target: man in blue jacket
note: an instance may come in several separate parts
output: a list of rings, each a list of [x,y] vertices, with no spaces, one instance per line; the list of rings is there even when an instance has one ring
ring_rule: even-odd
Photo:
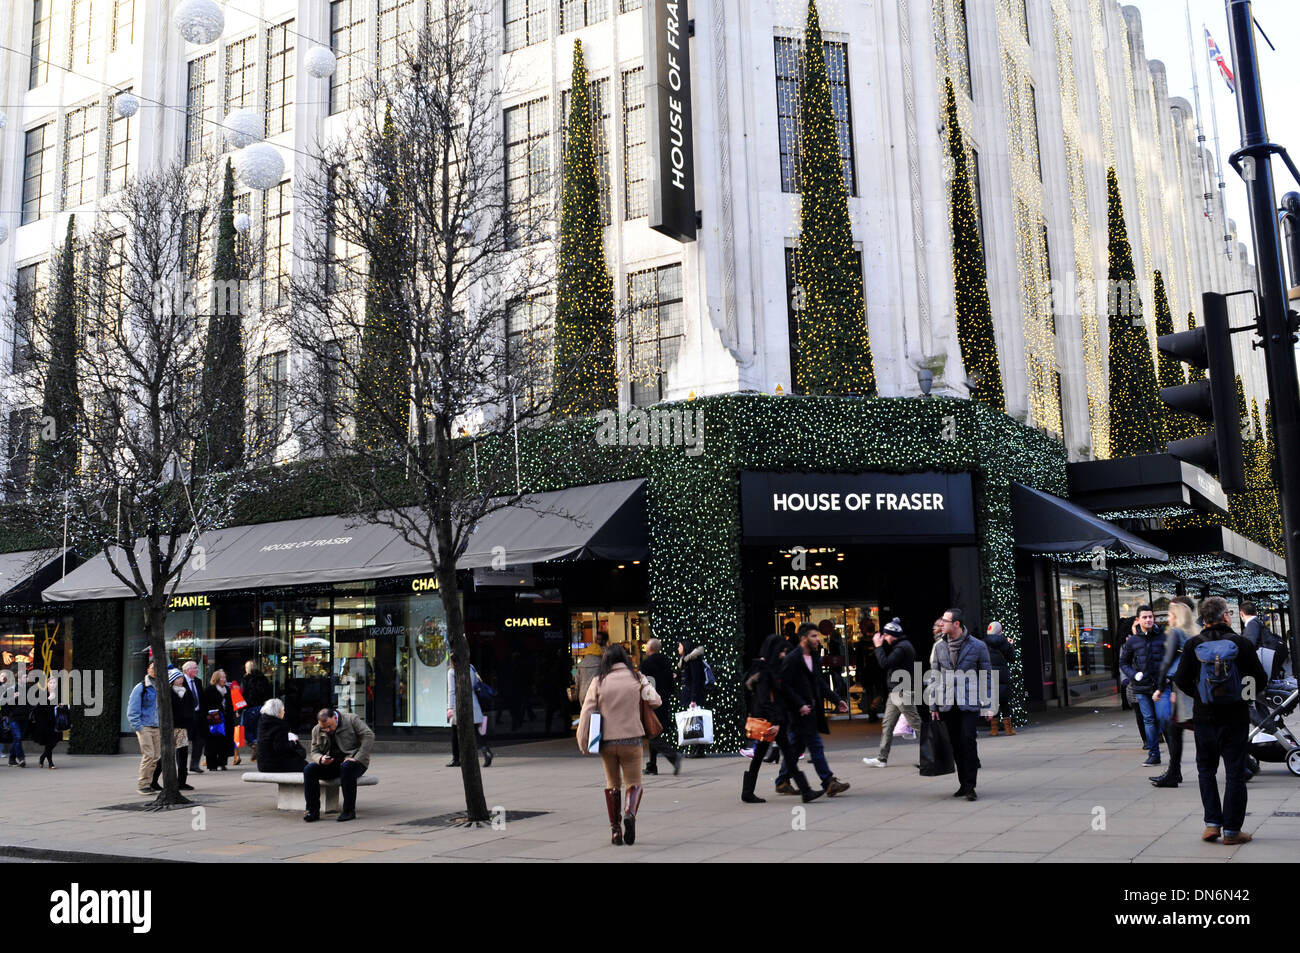
[[[141,753],[141,758],[137,791],[143,796],[151,796],[161,789],[153,783],[153,770],[159,763],[161,747],[158,714],[158,697],[154,662],[150,661],[145,678],[133,688],[129,699],[127,715],[130,727],[136,733]]]
[[[935,677],[927,691],[932,720],[943,720],[950,737],[960,786],[953,796],[977,801],[976,785],[979,763],[976,739],[976,728],[980,713],[996,706],[996,681],[993,675],[987,644],[970,635],[964,624],[961,609],[951,608],[941,617],[943,638],[936,642],[931,652],[931,667]],[[987,698],[979,697],[987,692]]]
[[[1156,624],[1151,606],[1139,606],[1135,631],[1125,642],[1120,654],[1120,668],[1132,686],[1143,719],[1148,755],[1142,766],[1161,765],[1160,734],[1152,696],[1157,687],[1157,673],[1161,670],[1165,648],[1164,631]]]

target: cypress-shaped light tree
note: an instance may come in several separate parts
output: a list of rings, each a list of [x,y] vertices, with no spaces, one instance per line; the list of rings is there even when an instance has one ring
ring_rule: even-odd
[[[617,387],[613,282],[605,256],[603,219],[596,159],[590,90],[581,41],[574,45],[572,79],[563,172],[555,329],[556,341],[554,411],[559,416],[584,416],[617,405]]]
[[[1253,518],[1253,500],[1249,491],[1254,459],[1254,441],[1250,432],[1251,421],[1241,376],[1237,374],[1235,380],[1238,412],[1237,421],[1241,433],[1243,468],[1247,478],[1247,491],[1233,494],[1229,498],[1229,528],[1241,535],[1252,539],[1256,531]]]
[[[213,274],[215,292],[213,313],[209,316],[202,382],[202,402],[206,425],[205,440],[196,450],[196,466],[199,472],[224,472],[240,468],[244,462],[246,401],[245,386],[245,357],[242,316],[243,307],[248,298],[243,288],[246,275],[240,261],[234,224],[234,175],[231,161],[227,160],[221,199],[216,218],[217,240]]]
[[[74,217],[69,216],[66,234],[52,284],[47,328],[48,358],[44,363],[44,374],[41,419],[37,423],[39,439],[36,449],[33,482],[37,489],[52,490],[69,483],[76,474],[79,463],[79,442],[77,424],[82,410],[78,379],[78,313],[81,297],[78,292],[76,261],[77,243]]]
[[[945,76],[945,108],[948,152],[952,167],[950,187],[950,217],[953,247],[953,264],[957,335],[966,375],[975,384],[972,395],[975,400],[1000,411],[1005,409],[1005,399],[992,318],[985,260],[963,135],[960,128],[953,82]]]
[[[803,289],[804,306],[798,316],[796,361],[793,373],[795,389],[808,394],[847,394],[869,396],[876,394],[876,380],[864,304],[861,264],[854,248],[846,184],[824,53],[824,44],[815,0],[809,1],[802,54],[803,74],[800,90],[800,132],[801,228],[796,258],[798,283]]]
[[[1165,446],[1174,441],[1194,436],[1195,419],[1188,415],[1174,410],[1161,402],[1159,406],[1162,428],[1160,439]],[[1162,274],[1158,269],[1154,274],[1154,297],[1156,312],[1156,332],[1158,336],[1175,333]],[[1160,351],[1157,355],[1158,384],[1160,388],[1180,386],[1188,382],[1182,362]]]
[[[406,431],[410,417],[409,357],[407,328],[408,310],[402,278],[407,274],[406,210],[400,196],[406,193],[394,182],[397,144],[391,105],[386,108],[377,178],[373,185],[375,246],[369,261],[365,299],[365,317],[357,366],[354,409],[357,439],[368,451],[383,451],[388,444],[397,452],[394,434]]]
[[[1264,449],[1260,456],[1260,471],[1265,490],[1264,498],[1266,508],[1266,545],[1277,554],[1285,556],[1285,547],[1282,524],[1280,495],[1276,475],[1276,451],[1271,400],[1266,399],[1264,413]]]
[[[1272,492],[1268,449],[1257,399],[1250,398],[1251,437],[1248,447],[1244,447],[1245,465],[1249,502],[1249,518],[1250,538],[1266,547],[1270,545],[1270,512],[1272,501]]]
[[[1108,169],[1108,306],[1111,457],[1158,452],[1163,447],[1155,370],[1150,343],[1141,312],[1141,299],[1136,286],[1135,271],[1116,174],[1113,167]]]

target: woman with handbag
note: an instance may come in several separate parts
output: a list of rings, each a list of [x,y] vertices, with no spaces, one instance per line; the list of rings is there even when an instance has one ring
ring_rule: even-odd
[[[1154,787],[1172,788],[1181,783],[1181,759],[1183,748],[1183,723],[1190,724],[1192,717],[1190,700],[1174,690],[1173,681],[1186,641],[1195,634],[1194,608],[1189,597],[1179,596],[1170,601],[1168,612],[1168,620],[1165,630],[1166,647],[1156,681],[1157,689],[1152,696],[1158,724],[1167,741],[1169,762],[1166,772],[1150,779]]]
[[[257,728],[257,770],[262,773],[301,772],[307,763],[305,748],[289,730],[284,717],[285,707],[283,701],[276,697],[263,702]]]
[[[205,744],[205,757],[208,770],[227,770],[227,762],[233,751],[233,738],[235,719],[233,705],[224,670],[218,669],[210,675],[210,685],[205,688],[203,709],[206,713],[208,732]]]
[[[786,640],[779,634],[768,635],[747,680],[754,683],[751,716],[746,723],[746,735],[756,741],[749,765],[744,775],[741,800],[746,803],[765,803],[765,799],[756,796],[754,792],[759,771],[770,746],[775,742],[783,757],[783,764],[798,765],[789,740],[787,710],[781,699],[779,689],[779,672],[788,647]],[[824,790],[814,790],[801,770],[795,769],[792,775],[805,803],[815,800],[823,794]]]
[[[483,754],[485,768],[491,766],[494,755],[487,742],[488,719],[483,712],[481,700],[484,694],[483,689],[491,690],[482,681],[472,663],[470,669],[473,692],[472,700],[474,721],[481,739],[478,745]],[[446,766],[451,767],[460,767],[460,752],[458,732],[454,730],[456,726],[456,694],[454,665],[449,655],[447,669],[448,696],[447,721],[453,729],[451,733],[452,759]]]
[[[582,706],[577,737],[578,746],[583,753],[600,753],[605,776],[605,800],[613,845],[634,844],[636,836],[635,820],[642,797],[642,746],[645,739],[661,729],[652,712],[662,704],[662,700],[652,685],[642,676],[634,672],[623,647],[613,643],[605,651],[597,674],[590,684]],[[592,724],[597,718],[598,729],[592,732]],[[621,801],[626,786],[626,802]]]

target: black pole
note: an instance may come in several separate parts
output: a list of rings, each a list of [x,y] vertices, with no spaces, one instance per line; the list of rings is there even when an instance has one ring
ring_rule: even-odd
[[[1243,170],[1249,195],[1260,297],[1260,333],[1262,337],[1274,417],[1277,472],[1280,490],[1288,588],[1292,658],[1300,659],[1300,525],[1300,397],[1279,234],[1276,199],[1270,158],[1275,148],[1268,141],[1250,0],[1226,0],[1233,56],[1237,71],[1237,101],[1242,140]]]

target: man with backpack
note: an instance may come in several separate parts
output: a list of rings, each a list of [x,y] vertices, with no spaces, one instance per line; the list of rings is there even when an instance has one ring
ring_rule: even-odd
[[[1210,596],[1200,602],[1201,632],[1186,642],[1175,679],[1177,689],[1192,698],[1198,774],[1205,824],[1201,839],[1208,842],[1222,838],[1225,845],[1249,843],[1253,835],[1242,831],[1247,805],[1247,738],[1250,727],[1249,708],[1268,680],[1252,643],[1231,628],[1231,614],[1225,599]],[[1221,802],[1216,777],[1220,758],[1225,767],[1225,786]]]

